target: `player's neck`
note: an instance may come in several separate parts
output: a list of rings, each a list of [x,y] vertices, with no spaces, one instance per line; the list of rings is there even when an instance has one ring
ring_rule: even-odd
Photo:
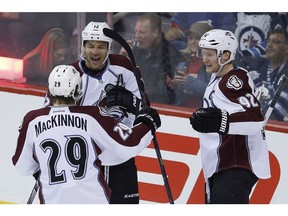
[[[70,103],[66,101],[59,99],[55,100],[55,102],[53,104],[53,106],[73,106],[76,104],[74,103]]]
[[[225,75],[234,68],[232,63],[230,63],[225,65],[224,65],[222,69],[217,75],[217,77],[221,77]]]

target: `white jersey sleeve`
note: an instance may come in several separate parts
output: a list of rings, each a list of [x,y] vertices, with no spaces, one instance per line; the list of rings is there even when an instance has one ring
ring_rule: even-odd
[[[16,151],[12,159],[14,165],[23,175],[30,175],[40,169],[41,202],[46,203],[107,203],[110,195],[110,191],[100,169],[101,165],[101,161],[99,157],[104,151],[111,151],[120,158],[126,160],[139,154],[145,147],[149,145],[152,139],[152,134],[148,126],[141,123],[131,128],[115,120],[97,107],[89,106],[73,106],[71,107],[48,107],[29,112],[25,117],[18,138]]]
[[[270,174],[269,155],[267,143],[263,126],[264,121],[264,117],[261,111],[260,104],[256,97],[254,90],[254,83],[244,70],[238,68],[221,77],[216,77],[216,74],[213,74],[204,95],[203,107],[214,107],[226,110],[229,114],[229,129],[228,134],[222,135],[215,133],[200,133],[199,137],[200,139],[201,153],[203,169],[205,178],[209,178],[216,172],[234,167],[244,168],[252,171],[260,178],[269,178]]]

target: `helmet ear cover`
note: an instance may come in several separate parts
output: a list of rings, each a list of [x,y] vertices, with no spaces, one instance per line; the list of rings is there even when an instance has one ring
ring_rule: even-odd
[[[72,97],[76,102],[82,95],[81,89],[82,87],[82,83],[80,74],[73,66],[67,65],[57,65],[52,71],[49,76],[48,81],[48,85],[49,91],[52,96],[59,97],[71,98]]]

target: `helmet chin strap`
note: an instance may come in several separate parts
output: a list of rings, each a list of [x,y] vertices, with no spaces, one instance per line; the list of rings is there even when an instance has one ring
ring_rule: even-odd
[[[85,61],[86,61],[86,58],[84,56],[84,48],[82,46],[81,51],[81,53],[79,57],[81,57],[79,58]]]
[[[221,72],[225,64],[223,64],[221,63],[221,59],[222,55],[218,57],[218,61],[219,67],[218,71],[216,72],[216,76]]]
[[[229,57],[229,60],[222,64],[221,61],[221,59],[222,55],[218,57],[218,63],[220,67],[219,68],[217,72],[216,71],[216,76],[222,71],[223,67],[229,63],[230,62],[231,62]]]
[[[107,53],[102,65],[105,64],[105,63],[107,60],[110,53],[110,50],[108,49]]]

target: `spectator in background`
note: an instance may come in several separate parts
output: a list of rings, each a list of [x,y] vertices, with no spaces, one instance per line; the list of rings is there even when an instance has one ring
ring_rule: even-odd
[[[52,28],[46,33],[42,39],[37,47],[28,53],[23,57],[23,65],[24,75],[27,79],[27,82],[32,83],[43,85],[47,85],[48,76],[52,70],[56,65],[63,64],[69,64],[72,60],[70,57],[70,40],[62,29],[58,28]]]
[[[186,33],[187,37],[187,47],[180,51],[185,58],[186,61],[178,63],[176,74],[172,82],[175,87],[177,94],[177,105],[196,108],[200,106],[202,101],[203,96],[211,75],[206,72],[206,69],[201,56],[199,52],[199,41],[202,35],[213,28],[210,22],[204,21],[199,21],[193,24],[192,24],[188,32]]]
[[[170,42],[179,49],[182,49],[187,46],[185,45],[186,41],[185,35],[186,33],[189,29],[192,24],[198,21],[210,20],[213,27],[216,28],[225,29],[229,30],[233,32],[235,28],[236,18],[236,14],[238,13],[218,12],[178,12],[176,13],[175,13],[172,19],[171,25],[168,31],[166,32],[165,37]]]
[[[257,70],[258,68],[259,61],[255,62],[255,58],[261,57],[265,58],[266,54],[266,38],[270,31],[277,29],[282,29],[287,31],[287,20],[288,18],[287,13],[240,13],[240,11],[237,15],[237,27],[235,31],[237,37],[238,37],[240,49],[236,56],[237,64],[243,67],[249,71]]]
[[[42,12],[19,12],[21,13],[13,12],[2,12],[0,15],[0,49],[2,55],[4,50],[7,57],[22,58],[26,53],[30,51],[37,46],[46,33],[48,31],[53,28],[61,28],[66,33],[68,37],[72,36],[73,29],[76,27],[76,21],[77,13],[67,13],[59,12],[61,13],[49,12],[44,13]]]
[[[173,75],[177,65],[179,62],[184,60],[179,51],[172,47],[167,40],[166,40],[162,31],[162,22],[161,17],[154,13],[145,13],[138,17],[135,27],[135,38],[137,42],[137,46],[131,47],[134,54],[135,60],[141,71],[142,76],[145,83],[145,89],[150,101],[153,102],[168,104],[176,104],[176,98],[175,91],[171,87],[167,81],[173,79]]]
[[[39,14],[38,22],[37,23],[38,33],[41,37],[39,38],[42,38],[46,32],[53,28],[61,28],[66,34],[69,38],[72,36],[73,31],[77,26],[77,13],[67,12],[42,12],[37,14]]]
[[[235,31],[236,35],[239,39],[239,51],[236,56],[236,61],[238,65],[246,69],[258,88],[259,92],[259,101],[261,102],[262,112],[265,114],[279,84],[284,74],[287,74],[287,58],[288,54],[287,43],[287,13],[237,13],[237,27]],[[285,88],[284,91],[281,95],[279,100],[274,109],[270,119],[281,121],[287,121],[287,92]]]
[[[287,64],[288,57],[288,39],[287,32],[281,29],[272,30],[267,39],[266,54],[266,58],[254,58],[254,60],[258,66],[258,71],[250,71],[249,73],[258,88],[259,95],[258,97],[261,104],[263,113],[266,113],[267,110],[283,77],[288,75],[288,62]],[[270,117],[270,119],[281,121],[286,121],[288,117],[288,89],[286,85],[281,94],[279,99],[276,104]]]

